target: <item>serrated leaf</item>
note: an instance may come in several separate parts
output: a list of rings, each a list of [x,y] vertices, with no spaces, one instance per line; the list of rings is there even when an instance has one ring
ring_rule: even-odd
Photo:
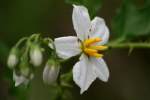
[[[89,11],[91,18],[93,18],[96,14],[100,8],[102,4],[102,0],[65,0],[66,3],[72,4],[83,5],[87,7]]]
[[[124,0],[124,1],[121,7],[118,12],[116,17],[114,18],[113,22],[112,26],[113,24],[113,30],[115,34],[116,32],[116,35],[120,37],[123,36],[130,37],[134,37],[141,36],[150,35],[150,16],[149,18],[150,10],[150,3],[146,2],[145,3],[143,7],[139,8],[131,1],[133,0],[129,1],[131,0]]]

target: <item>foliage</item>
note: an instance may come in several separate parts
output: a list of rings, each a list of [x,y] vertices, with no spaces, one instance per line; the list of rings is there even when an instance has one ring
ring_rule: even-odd
[[[115,34],[118,38],[121,37],[132,38],[140,36],[150,35],[150,16],[149,18],[150,10],[150,4],[147,0],[147,3],[145,0],[145,3],[140,7],[137,6],[133,1],[134,0],[124,0],[122,4],[121,8],[119,8],[119,9],[116,16],[115,17],[112,24],[113,28],[113,33],[115,33]]]

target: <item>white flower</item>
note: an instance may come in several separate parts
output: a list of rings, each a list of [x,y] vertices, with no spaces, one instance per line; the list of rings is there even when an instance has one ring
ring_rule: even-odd
[[[33,46],[31,49],[30,53],[31,63],[35,66],[40,66],[42,64],[42,60],[43,58],[42,53],[39,47],[40,46]]]
[[[59,64],[55,64],[57,63],[51,60],[49,60],[46,65],[43,72],[43,79],[44,83],[51,84],[55,82],[58,76],[60,68],[60,65]]]
[[[27,84],[28,82],[28,81],[25,77],[21,75],[22,76],[18,76],[14,71],[13,73],[13,79],[15,82],[15,87],[16,87],[23,83]]]
[[[29,79],[22,75],[17,75],[15,71],[13,71],[13,79],[15,82],[15,87],[19,86],[19,85],[23,84],[27,85],[32,78],[33,80],[34,74],[31,73]]]
[[[97,78],[105,82],[108,81],[109,75],[109,71],[105,62],[102,58],[103,55],[101,54],[103,50],[107,49],[107,46],[103,46],[108,42],[109,36],[109,31],[103,19],[99,17],[95,17],[91,22],[88,12],[88,10],[83,6],[78,6],[74,5],[72,18],[73,22],[73,25],[77,35],[77,37],[73,36],[71,36],[56,38],[54,42],[58,56],[62,58],[67,59],[71,57],[76,55],[81,54],[80,60],[74,65],[73,70],[73,78],[75,82],[81,89],[80,93],[82,94],[83,92],[87,90],[93,81]]]
[[[29,80],[33,79],[34,75],[32,73],[29,78],[29,79],[22,75],[17,75],[15,71],[13,71],[13,79],[15,82],[15,87],[19,86],[19,85],[23,84],[27,85],[29,82]]]
[[[16,55],[14,54],[10,54],[8,58],[7,64],[9,68],[13,68],[17,65],[18,61],[18,59]]]

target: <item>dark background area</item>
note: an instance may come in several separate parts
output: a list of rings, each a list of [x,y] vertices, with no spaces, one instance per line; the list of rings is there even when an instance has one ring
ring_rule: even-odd
[[[70,35],[75,35],[72,23],[72,6],[66,3],[62,0],[0,0],[0,100],[22,100],[26,98],[29,100],[50,100],[49,97],[51,97],[49,85],[45,85],[42,81],[42,76],[38,75],[36,77],[31,83],[30,89],[26,90],[25,89],[21,90],[17,90],[14,86],[12,79],[12,72],[7,68],[6,63],[7,56],[11,47],[18,41],[21,37],[30,35],[33,33],[42,33],[43,36],[49,36],[56,37]],[[110,72],[110,78],[108,83],[104,83],[100,80],[96,80],[87,91],[82,95],[79,94],[79,88],[75,84],[72,91],[74,99],[77,100],[137,100],[150,100],[150,49],[134,49],[132,53],[128,56],[128,49],[110,49],[106,53],[104,58],[108,65]],[[116,13],[117,8],[119,8],[122,2],[121,0],[104,0],[102,6],[97,15],[103,17],[111,30],[111,22]],[[137,0],[138,5],[142,4],[144,0]],[[111,36],[110,38],[111,40],[116,33],[111,31]],[[16,99],[19,97],[21,99]],[[42,70],[42,68],[38,70]]]

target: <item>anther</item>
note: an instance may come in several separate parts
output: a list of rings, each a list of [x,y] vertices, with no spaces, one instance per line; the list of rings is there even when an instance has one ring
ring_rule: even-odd
[[[99,38],[91,38],[84,41],[84,43],[85,46],[88,46],[97,42],[99,42],[103,39]]]
[[[90,46],[91,49],[101,50],[105,50],[109,48],[106,46]]]

